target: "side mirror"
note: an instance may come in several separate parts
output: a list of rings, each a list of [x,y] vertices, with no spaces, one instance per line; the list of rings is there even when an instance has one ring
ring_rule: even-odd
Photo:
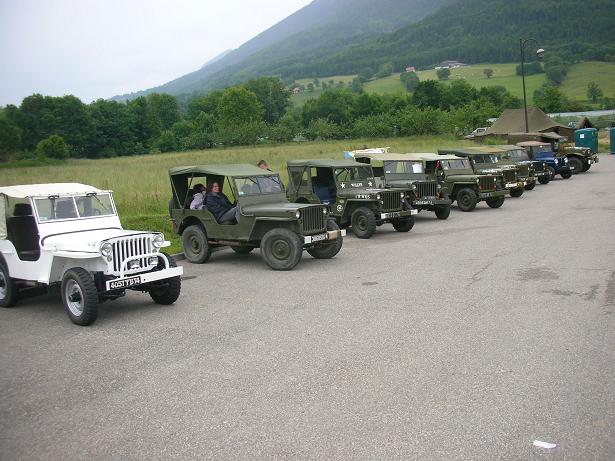
[[[539,48],[536,52],[538,59],[542,59],[544,57],[545,51],[543,48]]]

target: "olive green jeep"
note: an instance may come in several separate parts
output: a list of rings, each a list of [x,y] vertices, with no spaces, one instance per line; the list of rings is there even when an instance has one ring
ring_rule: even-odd
[[[520,197],[524,192],[525,182],[519,177],[517,167],[508,160],[503,160],[504,150],[489,146],[480,146],[482,147],[462,148],[448,148],[439,150],[439,153],[443,153],[468,158],[476,174],[480,175],[485,174],[501,174],[504,182],[504,186],[509,192],[512,197]]]
[[[323,204],[329,207],[331,216],[342,227],[350,226],[357,237],[367,239],[373,235],[378,225],[390,222],[398,232],[407,232],[412,229],[417,211],[409,206],[405,199],[405,191],[399,190],[377,188],[371,166],[352,160],[313,159],[311,160],[296,160],[288,161],[287,166],[289,179],[288,194],[289,200],[297,202]]]
[[[495,145],[504,151],[503,157],[517,165],[527,165],[529,170],[529,174],[535,178],[540,184],[547,184],[550,182],[551,176],[547,168],[547,164],[543,161],[537,160],[531,160],[528,154],[523,147],[512,145]],[[529,184],[524,188],[527,190],[533,189],[533,187],[529,188]]]
[[[406,199],[410,200],[412,207],[420,211],[425,210],[434,212],[438,219],[447,219],[450,214],[451,201],[435,177],[435,172],[427,174],[423,160],[409,159],[403,154],[393,153],[388,152],[388,148],[379,148],[344,152],[345,156],[370,165],[376,177],[385,188],[403,189],[406,194]]]
[[[258,247],[265,263],[274,270],[291,270],[301,260],[303,248],[316,259],[328,259],[336,255],[341,249],[345,230],[340,230],[334,220],[329,218],[326,206],[301,203],[288,203],[284,187],[278,174],[245,164],[177,166],[169,170],[173,197],[168,205],[174,231],[180,235],[185,256],[192,263],[205,263],[215,247],[230,246],[236,253],[245,254]],[[211,184],[216,181],[220,186],[220,193],[226,193],[230,201],[235,201],[238,219],[219,223],[215,215],[205,207],[198,209],[190,209],[194,185]]]
[[[490,208],[498,208],[502,206],[508,193],[503,184],[503,178],[501,174],[475,174],[468,159],[452,155],[429,153],[421,153],[417,154],[402,154],[412,158],[424,161],[427,175],[434,174],[442,186],[444,191],[452,201],[456,201],[459,209],[465,212],[470,212],[474,210],[478,202],[485,201]]]

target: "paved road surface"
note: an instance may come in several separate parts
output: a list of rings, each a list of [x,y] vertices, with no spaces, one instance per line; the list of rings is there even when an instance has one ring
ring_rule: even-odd
[[[89,329],[72,325],[53,295],[24,301],[16,308],[0,310],[0,458],[4,460],[67,459],[264,459],[268,458],[399,459],[615,459],[615,156],[601,156],[601,162],[587,173],[541,186],[495,211],[481,203],[473,214],[454,210],[444,223],[422,213],[410,234],[400,234],[383,225],[369,242],[348,236],[341,253],[331,261],[317,261],[306,255],[296,270],[284,274],[266,269],[257,251],[244,257],[227,250],[215,254],[207,265],[186,264],[182,298],[173,307],[154,306],[146,295],[131,293],[123,299],[102,305],[98,321]],[[531,446],[534,439],[558,444],[551,450]]]

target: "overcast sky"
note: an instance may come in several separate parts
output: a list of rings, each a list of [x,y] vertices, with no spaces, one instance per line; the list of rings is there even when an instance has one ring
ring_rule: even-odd
[[[198,69],[207,61],[226,50],[235,48],[311,2],[311,0],[199,0],[0,0],[0,106],[11,104],[19,105],[23,98],[34,93],[55,96],[74,94],[85,102],[154,87]]]

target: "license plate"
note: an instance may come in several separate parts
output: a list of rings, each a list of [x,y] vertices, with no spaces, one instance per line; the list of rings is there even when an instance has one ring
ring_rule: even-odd
[[[427,205],[431,204],[431,202],[427,200],[424,200],[420,201],[416,201],[412,203],[415,205]]]
[[[326,240],[328,236],[329,235],[325,233],[323,234],[312,235],[312,242],[316,242]]]
[[[507,185],[506,183],[506,188],[517,188],[518,186],[518,184],[516,183],[508,183]]]
[[[132,277],[119,280],[115,280],[108,282],[109,289],[119,289],[126,288],[137,285],[141,284],[141,276]]]
[[[485,198],[492,197],[493,195],[493,193],[491,192],[483,192],[482,194],[481,192],[481,197]]]
[[[385,213],[381,214],[381,219],[395,218],[401,216],[401,212],[391,212],[389,213]]]

